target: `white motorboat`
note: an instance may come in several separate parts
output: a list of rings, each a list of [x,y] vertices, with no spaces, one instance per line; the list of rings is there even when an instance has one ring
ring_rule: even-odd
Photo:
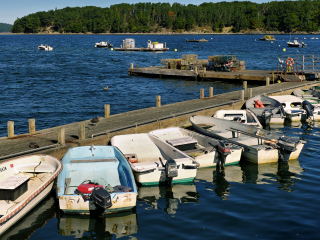
[[[119,148],[127,157],[129,161],[137,182],[143,185],[156,185],[166,183],[172,184],[173,183],[177,183],[192,182],[196,176],[197,168],[200,165],[192,158],[178,149],[156,137],[147,133],[142,133],[140,134],[131,134],[114,136],[111,140],[111,144]]]
[[[296,40],[292,41],[294,42],[290,41],[288,43],[287,41],[288,47],[305,47],[308,45],[303,42],[300,43]]]
[[[218,110],[213,116],[213,117],[220,118],[228,120],[235,121],[245,124],[262,128],[262,126],[259,120],[255,114],[250,110],[244,109],[246,110]]]
[[[282,161],[287,161],[293,159],[297,159],[305,143],[305,142],[296,137],[287,137],[281,134],[272,132],[262,129],[232,121],[213,117],[201,116],[191,116],[190,121],[195,130],[205,135],[219,139],[223,139],[238,145],[244,148],[242,155],[243,158],[249,161],[257,164]]]
[[[126,158],[116,147],[110,146],[83,146],[79,147],[70,148],[64,156],[62,160],[64,168],[57,180],[57,197],[59,201],[59,207],[63,212],[73,214],[84,214],[88,215],[94,213],[99,215],[130,210],[136,206],[137,189],[130,166]]]
[[[6,231],[11,226],[22,218],[33,208],[51,192],[54,181],[62,169],[62,164],[57,158],[47,155],[32,155],[30,156],[22,157],[10,160],[0,163],[0,169],[1,173],[0,178],[0,235]]]
[[[305,89],[297,89],[293,91],[293,95],[308,101],[314,106],[316,107],[320,107],[320,91],[314,87],[315,88]]]
[[[39,47],[38,45],[38,49],[41,50],[48,51],[52,51],[53,49],[54,48],[48,45],[43,45],[42,43]]]
[[[316,121],[320,121],[320,109],[319,107],[315,107],[307,101],[293,95],[281,95],[277,96],[269,96],[272,98],[280,102],[284,108],[284,110],[286,114],[286,118],[290,121],[305,121],[309,119]]]
[[[278,101],[274,99],[264,95],[257,95],[252,98],[248,99],[243,107],[253,112],[258,118],[261,124],[265,127],[269,125],[270,124],[283,124],[286,116],[284,109],[281,103]]]
[[[102,48],[112,48],[113,46],[108,40],[107,42],[101,41],[103,42],[95,43],[95,47]]]
[[[236,145],[229,143],[220,141],[204,135],[185,129],[177,127],[173,127],[171,128],[161,129],[149,132],[153,135],[165,141],[174,147],[182,151],[196,160],[200,165],[199,167],[211,167],[215,166],[219,163],[223,167],[226,165],[236,164],[240,161],[242,149]]]

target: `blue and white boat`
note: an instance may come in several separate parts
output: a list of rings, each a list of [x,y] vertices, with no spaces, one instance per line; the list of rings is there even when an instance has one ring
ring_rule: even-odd
[[[58,177],[57,186],[57,196],[59,200],[59,206],[62,211],[66,213],[83,214],[97,213],[99,215],[106,213],[118,212],[133,209],[136,205],[137,193],[137,189],[132,171],[126,158],[117,147],[109,146],[82,146],[69,149],[62,160],[64,168]]]

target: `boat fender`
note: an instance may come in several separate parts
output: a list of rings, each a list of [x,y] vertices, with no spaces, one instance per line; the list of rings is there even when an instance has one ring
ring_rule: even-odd
[[[288,58],[286,61],[287,66],[293,66],[294,62],[293,58]]]

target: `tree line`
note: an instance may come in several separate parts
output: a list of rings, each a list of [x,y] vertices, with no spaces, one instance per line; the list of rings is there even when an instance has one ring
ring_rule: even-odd
[[[230,27],[231,31],[235,33],[245,31],[259,30],[262,31],[280,31],[287,32],[302,31],[311,32],[318,31],[320,27],[320,0],[300,0],[298,1],[287,1],[263,3],[260,4],[247,1],[243,2],[233,2],[203,3],[199,5],[174,3],[172,5],[168,3],[147,3],[125,4],[127,3],[113,5],[108,8],[103,8],[91,6],[59,9],[52,10],[45,12],[39,12],[22,17],[17,19],[11,29],[12,33],[38,33],[48,29],[62,33],[156,33],[164,29],[175,32],[188,31],[192,31],[196,27],[205,27],[210,32],[221,32],[226,27]]]
[[[1,23],[0,24],[0,32],[10,32],[10,30],[12,26],[11,24]]]

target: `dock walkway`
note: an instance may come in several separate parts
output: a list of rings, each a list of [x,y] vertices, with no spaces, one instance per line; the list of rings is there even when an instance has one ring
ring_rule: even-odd
[[[186,127],[190,126],[189,118],[191,115],[198,114],[210,116],[218,109],[239,109],[245,103],[240,97],[240,90],[201,99],[197,99],[144,109],[113,115],[106,118],[100,118],[100,120],[96,125],[91,124],[89,120],[37,131],[35,134],[25,134],[17,135],[11,138],[5,137],[0,138],[0,160],[16,157],[22,155],[39,154],[37,153],[49,154],[61,158],[69,148],[81,145],[104,145],[109,143],[110,139],[113,135],[143,132],[148,132],[156,129],[174,126]],[[282,83],[272,84],[268,86],[263,86],[252,88],[252,95],[264,94],[273,95],[291,94],[297,88],[308,89],[312,86],[320,84],[316,82],[284,82]],[[65,134],[65,144],[58,143],[58,134],[63,127]],[[84,124],[85,128],[85,140],[79,140],[79,127]],[[32,149],[28,146],[32,142],[38,143],[39,148]],[[247,92],[244,97],[248,97]]]

